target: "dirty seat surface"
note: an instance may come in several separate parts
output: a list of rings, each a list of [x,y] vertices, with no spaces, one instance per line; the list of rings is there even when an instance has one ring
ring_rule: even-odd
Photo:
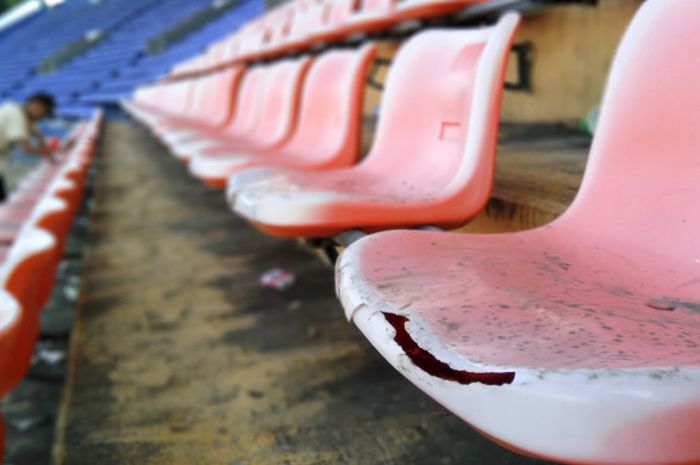
[[[502,235],[463,235],[447,233],[388,232],[362,239],[347,250],[338,264],[338,290],[347,313],[385,357],[407,377],[462,418],[496,439],[529,453],[573,463],[685,464],[700,462],[700,244],[700,215],[697,209],[700,142],[695,125],[700,109],[700,58],[681,53],[689,38],[697,39],[700,4],[690,1],[646,1],[622,42],[610,78],[584,181],[575,202],[559,220],[536,230]],[[664,77],[648,74],[649,69],[664,69]]]

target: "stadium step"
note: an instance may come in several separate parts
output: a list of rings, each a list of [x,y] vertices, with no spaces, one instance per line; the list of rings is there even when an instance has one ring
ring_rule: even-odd
[[[176,161],[142,129],[125,121],[109,121],[97,159],[96,199],[84,262],[82,294],[72,344],[69,374],[57,449],[59,465],[159,463],[195,463],[200,464],[335,463],[423,465],[427,463],[464,463],[542,465],[539,461],[518,456],[481,437],[423,395],[387,366],[344,319],[332,291],[332,272],[293,243],[266,237],[229,213],[221,194],[192,179],[184,166]],[[278,266],[297,275],[293,288],[281,291],[259,287],[260,274]]]

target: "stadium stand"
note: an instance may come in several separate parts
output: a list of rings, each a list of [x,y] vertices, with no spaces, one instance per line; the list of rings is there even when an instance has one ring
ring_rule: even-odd
[[[294,422],[247,430],[244,423],[287,413],[316,394],[314,386],[294,397],[274,366],[294,364],[299,378],[324,377],[326,373],[304,371],[298,359],[282,359],[299,348],[283,339],[300,318],[251,317],[207,345],[196,337],[232,316],[219,308],[212,288],[235,287],[234,306],[268,310],[255,281],[263,259],[285,259],[270,243],[243,230],[226,231],[232,219],[197,218],[212,208],[213,189],[196,191],[174,174],[176,165],[215,190],[239,217],[266,233],[321,249],[335,264],[336,293],[349,320],[397,371],[459,418],[496,443],[534,458],[571,464],[700,465],[699,330],[696,319],[700,306],[697,194],[697,139],[693,116],[700,107],[700,59],[683,52],[697,35],[700,5],[696,0],[646,0],[637,12],[615,56],[584,178],[573,204],[556,220],[527,231],[493,234],[465,229],[492,204],[504,89],[528,88],[528,43],[515,43],[528,17],[566,1],[550,0],[290,0],[264,10],[261,0],[216,4],[193,0],[83,3],[77,0],[40,16],[0,38],[0,50],[10,50],[42,27],[70,20],[0,69],[6,83],[0,95],[17,99],[39,89],[56,93],[64,116],[79,117],[59,165],[41,164],[0,210],[0,396],[9,391],[26,372],[39,332],[38,314],[47,302],[61,250],[80,201],[103,114],[94,107],[116,103],[161,145],[136,151],[133,133],[117,128],[109,150],[124,144],[129,154],[119,159],[120,181],[108,187],[132,200],[108,199],[117,236],[142,228],[153,242],[134,253],[139,260],[132,275],[126,260],[105,286],[143,279],[146,286],[175,277],[180,281],[149,296],[158,312],[181,287],[194,295],[172,322],[144,315],[122,288],[110,304],[126,314],[112,345],[135,332],[143,339],[119,352],[94,335],[108,327],[102,322],[92,325],[93,362],[106,380],[100,386],[89,362],[73,369],[71,385],[87,384],[68,397],[68,411],[99,387],[100,398],[149,411],[146,425],[105,417],[109,446],[98,453],[131,461],[187,439],[183,457],[194,463],[205,448],[224,449],[215,435],[229,435],[221,405],[240,399],[242,383],[226,391],[228,352],[204,368],[192,352],[217,352],[221,345],[249,341],[240,353],[263,354],[245,361],[243,370],[262,367],[269,391],[283,391],[264,414],[258,405],[236,404],[236,439],[260,452],[260,443],[274,444],[257,463],[328,463],[304,450],[292,460],[286,454],[305,425]],[[339,422],[331,435],[315,423],[317,444],[353,441],[369,420],[389,429],[376,418],[353,417],[344,429],[340,406],[321,404],[311,414]],[[391,404],[391,395],[348,376],[323,379],[328,398],[343,387],[366,404]],[[92,422],[66,412],[63,425],[88,451],[96,449],[83,424],[99,430],[97,408],[87,406]],[[214,265],[192,252],[180,250],[191,231],[217,237]],[[135,183],[147,183],[166,166],[141,155],[164,148],[177,160],[146,192],[124,193]],[[177,412],[148,409],[149,395],[177,388]],[[327,372],[353,361],[359,350],[350,343],[340,359],[328,357]],[[202,373],[220,375],[203,395],[188,383]],[[362,147],[363,126],[372,110],[377,124],[365,154]],[[221,285],[212,267],[227,268],[233,263],[236,275]],[[181,212],[189,202],[195,225],[183,232]],[[192,424],[208,419],[203,440],[188,431]],[[231,262],[218,264],[218,249],[238,252]],[[269,394],[251,387],[244,392],[254,403]],[[146,372],[156,372],[139,392],[134,380]],[[283,306],[287,317],[302,305],[296,301]],[[373,89],[382,95],[373,108],[367,95]],[[374,80],[378,66],[389,69],[379,84]],[[154,206],[141,209],[148,196],[161,196]],[[310,341],[319,337],[315,327],[302,329]],[[215,399],[205,406],[186,404],[198,398]],[[509,66],[516,68],[518,82],[508,81]],[[205,315],[190,311],[189,305],[206,306]],[[387,59],[379,51],[396,46]],[[135,353],[126,368],[117,364]],[[422,437],[431,435],[430,417]],[[337,461],[354,464],[352,454]]]
[[[700,341],[694,323],[698,288],[697,265],[686,255],[696,244],[696,222],[687,194],[696,191],[692,174],[694,141],[691,125],[664,120],[675,109],[692,116],[697,86],[690,82],[698,71],[698,59],[679,59],[678,51],[689,37],[700,10],[693,2],[649,0],[640,10],[622,44],[612,73],[586,177],[576,201],[561,219],[535,231],[505,235],[472,235],[411,231],[372,234],[349,247],[338,263],[338,293],[350,319],[397,369],[430,395],[485,434],[513,448],[539,457],[573,463],[697,463],[700,457],[697,441],[697,358],[691,353]],[[366,158],[354,166],[304,168],[304,150],[284,155],[290,124],[303,133],[307,115],[289,104],[323,89],[306,76],[307,89],[282,69],[299,69],[301,61],[285,57],[345,39],[352,34],[376,32],[377,23],[390,28],[405,21],[449,15],[473,3],[466,16],[515,7],[520,2],[479,2],[407,1],[376,6],[375,2],[329,2],[295,1],[283,4],[174,70],[171,81],[143,88],[124,107],[153,130],[197,177],[218,188],[229,175],[228,196],[234,210],[262,230],[275,235],[306,238],[333,237],[342,245],[377,230],[416,227],[457,228],[483,210],[491,191],[499,105],[507,56],[519,16],[505,12],[493,26],[419,32],[403,44],[393,61],[386,81],[375,143]],[[228,128],[199,132],[168,121],[200,105],[199,87],[214,69],[248,65],[238,93],[224,102],[235,107]],[[649,69],[666,69],[693,97],[645,72]],[[651,265],[642,265],[643,250],[657,250]],[[641,148],[639,135],[655,133],[655,139]],[[664,423],[663,447],[658,440],[657,421]],[[221,118],[199,125],[222,128]],[[312,69],[323,60],[324,54],[313,57]],[[637,165],[633,174],[625,171],[631,163]],[[673,372],[685,379],[681,388]],[[288,112],[300,115],[295,124]]]
[[[236,7],[226,11],[200,29],[193,32],[158,54],[146,54],[139,48],[124,47],[131,55],[125,57],[124,66],[116,66],[110,70],[110,74],[102,80],[98,89],[90,92],[86,92],[81,101],[85,103],[115,103],[130,96],[134,88],[138,85],[156,80],[169,74],[174,64],[199,53],[212,42],[222,37],[262,11],[262,3],[258,0],[239,1]],[[137,20],[119,32],[119,40],[132,44],[134,37],[148,33],[153,37],[154,25]],[[159,24],[163,21],[162,12],[158,11],[153,17],[151,21]],[[105,53],[108,57],[113,53],[109,44],[104,44]],[[143,47],[143,41],[137,41],[134,47]],[[169,4],[161,4],[160,8],[170,9]],[[95,49],[94,55],[102,53]],[[113,38],[117,41],[117,33]],[[112,58],[104,59],[111,62]]]
[[[173,64],[199,52],[209,43],[227,33],[239,23],[260,11],[262,3],[258,0],[243,2],[233,8],[222,10],[220,15],[200,29],[195,31],[168,47],[160,53],[150,54],[147,49],[149,42],[198,11],[211,8],[211,2],[204,0],[181,0],[166,2],[151,0],[105,0],[98,2],[87,0],[75,0],[41,13],[40,17],[8,33],[3,39],[0,52],[9,59],[0,64],[0,98],[21,99],[38,90],[53,92],[58,98],[59,110],[65,116],[87,117],[92,113],[95,103],[109,103],[129,95],[136,85],[154,80],[168,74]],[[50,72],[41,72],[40,64],[66,46],[87,36],[95,37],[95,44]],[[20,54],[10,52],[25,43],[32,43],[31,48]]]
[[[39,334],[39,315],[51,293],[57,266],[63,250],[63,245],[83,194],[85,179],[94,150],[102,116],[97,111],[90,121],[77,124],[66,139],[67,148],[57,155],[57,163],[44,162],[28,175],[7,201],[0,206],[0,256],[2,260],[0,267],[0,277],[3,311],[0,323],[0,396],[5,394],[17,384],[27,371]],[[4,435],[0,435],[0,453],[4,448]]]

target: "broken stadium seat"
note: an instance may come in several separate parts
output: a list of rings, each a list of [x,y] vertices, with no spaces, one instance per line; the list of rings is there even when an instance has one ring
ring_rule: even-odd
[[[385,232],[364,238],[348,247],[337,264],[337,291],[347,314],[385,358],[407,378],[454,413],[497,442],[531,455],[571,464],[696,464],[700,462],[700,217],[696,201],[700,196],[700,137],[696,126],[700,115],[700,55],[686,53],[688,45],[700,40],[700,3],[692,0],[648,0],[641,5],[619,48],[611,70],[583,182],[574,203],[559,219],[543,227],[522,232],[489,235],[410,231]]]
[[[487,202],[491,190],[500,101],[504,84],[504,73],[513,35],[519,21],[517,13],[507,13],[494,26],[462,30],[431,30],[416,35],[401,46],[387,77],[375,141],[367,157],[356,166],[319,172],[274,168],[241,171],[231,178],[228,199],[233,209],[261,229],[277,236],[329,237],[349,229],[375,230],[408,226],[432,225],[451,226],[463,224],[475,216]]]

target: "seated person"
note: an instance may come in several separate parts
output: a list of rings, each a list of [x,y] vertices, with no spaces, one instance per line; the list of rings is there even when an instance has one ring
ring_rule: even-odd
[[[36,128],[35,124],[44,118],[52,116],[55,108],[55,100],[51,95],[44,93],[36,93],[28,98],[23,104],[9,101],[0,104],[0,202],[4,201],[7,195],[4,176],[6,163],[12,148],[16,145],[24,152],[28,154],[39,155],[52,160],[52,150],[46,143],[42,133]]]

